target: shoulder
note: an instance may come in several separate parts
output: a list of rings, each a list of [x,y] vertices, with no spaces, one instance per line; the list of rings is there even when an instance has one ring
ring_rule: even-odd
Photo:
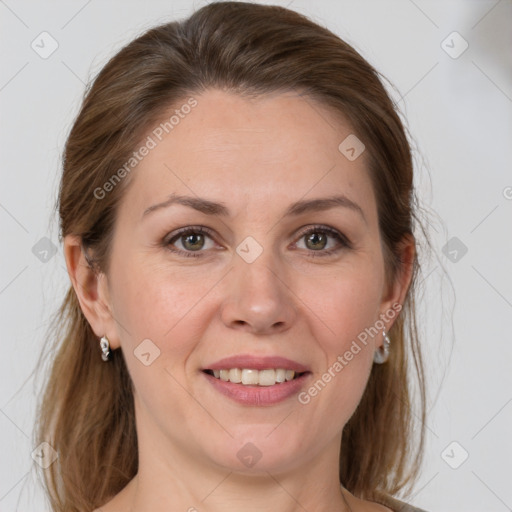
[[[378,501],[380,503],[390,508],[395,512],[428,512],[423,509],[417,508],[410,504],[404,502],[395,498],[390,497],[386,497]]]

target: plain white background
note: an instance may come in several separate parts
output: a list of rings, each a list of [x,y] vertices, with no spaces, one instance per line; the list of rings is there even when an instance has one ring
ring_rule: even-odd
[[[512,318],[511,228],[512,224],[512,2],[508,0],[438,1],[416,0],[371,1],[291,0],[271,2],[302,12],[347,40],[398,88],[389,90],[404,112],[415,145],[416,179],[422,203],[431,210],[429,231],[435,254],[424,262],[422,280],[426,290],[421,302],[421,324],[429,384],[426,459],[412,502],[430,512],[506,511],[512,509],[512,443],[510,435],[512,423],[512,342],[509,325]],[[34,421],[35,394],[40,390],[31,373],[41,350],[49,320],[69,284],[53,211],[60,175],[62,148],[86,86],[109,57],[134,37],[155,24],[186,16],[206,3],[187,0],[141,2],[82,0],[48,2],[0,0],[1,73],[0,77],[1,147],[0,223],[1,227],[0,307],[2,322],[0,369],[0,511],[49,512],[42,492],[34,481],[32,434]],[[55,39],[58,48],[45,59],[31,47],[44,37],[47,51]]]

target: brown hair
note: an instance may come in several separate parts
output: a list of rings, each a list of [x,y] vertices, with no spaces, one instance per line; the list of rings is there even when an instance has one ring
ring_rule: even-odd
[[[238,94],[257,96],[272,92],[296,90],[343,116],[366,146],[369,171],[375,189],[388,282],[402,269],[399,250],[404,237],[412,236],[416,217],[411,150],[398,110],[386,92],[378,72],[349,45],[333,33],[293,11],[281,7],[239,2],[220,2],[207,5],[182,22],[170,22],[151,29],[120,50],[103,68],[87,91],[66,143],[58,202],[60,221],[60,242],[68,233],[80,236],[92,268],[107,274],[117,206],[131,181],[129,175],[99,201],[93,192],[104,184],[123,166],[150,128],[161,120],[164,112],[192,94],[216,87]],[[109,365],[101,361],[98,339],[83,315],[74,289],[71,285],[49,331],[51,364],[38,407],[35,445],[47,441],[59,454],[57,461],[44,471],[44,481],[53,512],[93,510],[119,492],[137,474],[138,462],[132,383],[121,351],[114,351]],[[411,488],[418,475],[424,448],[425,391],[424,372],[415,320],[414,288],[419,267],[416,254],[412,282],[401,312],[391,329],[392,349],[388,363],[374,366],[362,399],[343,431],[340,466],[340,481],[352,494],[365,499],[379,500]],[[419,392],[419,428],[415,427],[407,362],[412,353]]]

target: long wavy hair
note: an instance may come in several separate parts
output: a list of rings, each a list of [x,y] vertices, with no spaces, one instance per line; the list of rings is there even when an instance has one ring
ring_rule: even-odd
[[[183,21],[166,23],[149,30],[122,48],[102,69],[85,91],[83,102],[65,143],[62,172],[56,209],[60,223],[59,241],[69,234],[79,235],[93,271],[109,273],[109,257],[118,204],[131,181],[129,175],[100,200],[94,194],[125,164],[151,128],[157,125],[171,106],[178,106],[187,97],[214,87],[249,97],[293,90],[343,116],[366,146],[369,172],[375,192],[388,283],[401,271],[400,243],[418,227],[418,208],[413,183],[412,150],[398,107],[385,90],[381,75],[352,47],[333,33],[290,9],[242,2],[217,2],[205,6]],[[53,512],[84,512],[99,507],[115,495],[138,473],[138,456],[132,381],[120,350],[114,351],[109,365],[101,360],[98,340],[82,312],[72,285],[52,318],[46,345],[49,362],[38,403],[34,446],[47,441],[60,456],[41,475]],[[420,470],[424,447],[426,405],[425,374],[416,322],[415,291],[420,264],[415,254],[412,280],[402,309],[391,330],[392,348],[388,363],[374,366],[360,403],[343,430],[339,471],[340,483],[357,497],[378,501],[401,494],[409,495]],[[408,373],[415,375],[418,393],[412,388]]]

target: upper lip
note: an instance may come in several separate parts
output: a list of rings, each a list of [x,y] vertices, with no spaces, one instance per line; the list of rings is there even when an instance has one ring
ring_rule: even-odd
[[[217,370],[237,368],[244,369],[254,369],[258,370],[273,369],[278,369],[293,370],[297,372],[305,372],[310,371],[308,367],[302,364],[284,357],[276,356],[270,356],[260,357],[244,354],[224,358],[217,361],[204,368],[206,370]]]

